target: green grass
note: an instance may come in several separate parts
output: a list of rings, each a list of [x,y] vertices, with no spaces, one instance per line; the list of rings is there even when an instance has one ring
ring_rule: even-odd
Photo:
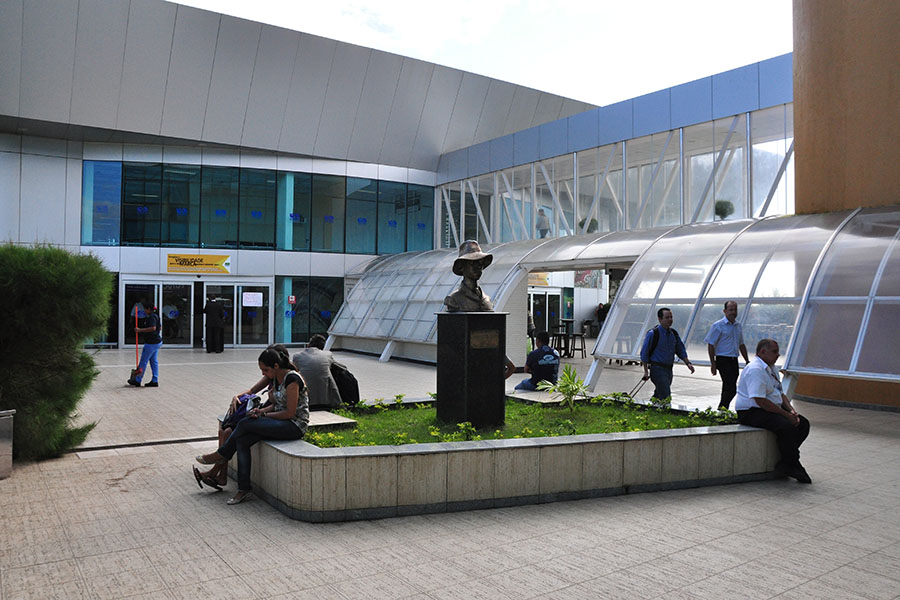
[[[474,440],[501,439],[650,430],[730,424],[736,422],[736,414],[727,411],[717,412],[711,410],[686,414],[673,412],[664,407],[644,407],[636,405],[624,393],[577,402],[571,410],[567,407],[525,403],[515,400],[506,400],[506,421],[503,427],[477,430],[468,423],[449,424],[438,421],[434,405],[394,403],[332,411],[359,422],[356,428],[327,432],[309,432],[305,440],[321,447],[385,445]]]

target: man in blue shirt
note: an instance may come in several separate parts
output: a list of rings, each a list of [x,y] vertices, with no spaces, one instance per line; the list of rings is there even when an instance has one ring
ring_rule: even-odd
[[[750,364],[746,347],[743,340],[741,323],[736,322],[738,311],[737,301],[727,301],[724,305],[724,317],[713,323],[704,340],[707,343],[712,375],[715,376],[718,372],[722,380],[722,390],[718,409],[727,409],[736,393],[739,372],[738,363],[738,351],[743,358],[746,364]]]
[[[527,355],[524,371],[531,373],[531,377],[521,382],[514,388],[518,390],[533,391],[537,389],[537,384],[544,379],[554,385],[557,381],[560,358],[558,352],[549,346],[549,335],[547,331],[539,331],[535,337],[539,347]]]
[[[660,308],[657,313],[659,325],[648,331],[645,337],[641,352],[641,359],[644,371],[643,380],[651,379],[655,386],[653,397],[659,400],[665,400],[671,396],[672,371],[675,355],[679,357],[693,374],[695,370],[693,365],[688,358],[684,345],[677,332],[671,328],[673,321],[672,311],[668,308]]]

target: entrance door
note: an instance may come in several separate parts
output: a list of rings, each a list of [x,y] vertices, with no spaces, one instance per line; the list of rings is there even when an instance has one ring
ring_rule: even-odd
[[[135,316],[138,320],[138,327],[144,326],[143,319],[147,317],[146,307],[158,306],[159,292],[160,285],[152,283],[126,283],[124,287],[124,328],[123,345],[128,346],[135,345]]]
[[[535,325],[537,332],[542,330],[552,333],[554,327],[560,324],[559,320],[562,315],[560,311],[562,304],[560,291],[529,290],[530,304]]]
[[[241,345],[267,345],[269,341],[269,330],[270,290],[269,286],[258,285],[238,286],[239,316],[239,326],[237,331],[238,337],[237,343]]]
[[[164,284],[162,286],[162,303],[160,309],[160,316],[162,320],[163,343],[173,345],[191,345],[192,341],[191,329],[192,321],[192,307],[191,284]]]
[[[234,338],[235,328],[234,318],[235,312],[235,285],[205,284],[205,302],[215,299],[223,304],[225,308],[224,315],[225,326],[224,329],[224,347],[233,347],[235,342]],[[204,341],[206,336],[205,329],[205,318],[204,321]]]

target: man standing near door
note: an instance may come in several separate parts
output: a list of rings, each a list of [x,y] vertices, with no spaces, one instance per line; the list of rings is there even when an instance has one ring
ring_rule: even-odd
[[[223,303],[219,300],[215,298],[208,299],[203,311],[206,316],[206,341],[207,353],[221,353],[224,349],[224,339],[225,309]]]

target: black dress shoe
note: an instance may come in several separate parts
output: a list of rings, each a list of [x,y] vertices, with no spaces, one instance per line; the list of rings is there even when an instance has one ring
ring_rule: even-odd
[[[158,382],[154,381],[151,381],[144,385],[144,387],[159,387],[159,386]]]
[[[129,385],[137,387],[141,387],[141,383],[137,381],[132,379],[128,379],[127,382]]]
[[[798,462],[791,470],[789,475],[801,483],[808,484],[812,483],[811,479],[805,469]]]

